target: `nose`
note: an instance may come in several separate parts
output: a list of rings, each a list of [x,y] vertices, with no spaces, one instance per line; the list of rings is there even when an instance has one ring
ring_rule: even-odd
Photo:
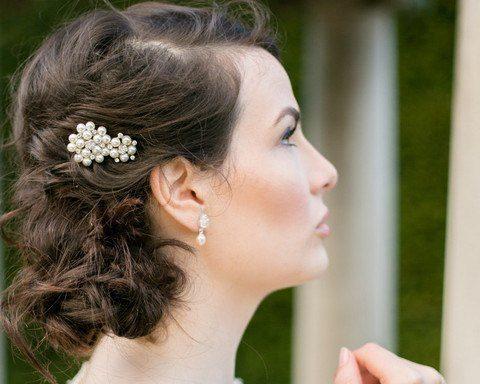
[[[314,147],[310,144],[312,152],[310,179],[311,192],[315,194],[332,190],[336,185],[338,181],[338,174],[337,170],[333,164],[327,159]]]

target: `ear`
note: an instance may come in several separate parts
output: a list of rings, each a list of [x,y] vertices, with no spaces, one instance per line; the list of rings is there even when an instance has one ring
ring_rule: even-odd
[[[204,185],[196,175],[195,168],[189,161],[182,157],[177,157],[166,164],[155,167],[150,174],[150,184],[153,197],[171,217],[174,221],[194,232],[198,230],[198,220],[203,206],[204,209]]]

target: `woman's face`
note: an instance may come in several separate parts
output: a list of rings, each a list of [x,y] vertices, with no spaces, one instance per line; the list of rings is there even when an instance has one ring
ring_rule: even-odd
[[[288,75],[281,64],[264,49],[252,48],[240,61],[243,78],[239,101],[243,109],[235,130],[231,149],[227,163],[227,174],[231,190],[225,185],[225,192],[218,194],[214,206],[208,203],[206,212],[210,215],[210,225],[205,231],[207,241],[202,250],[210,269],[235,282],[267,293],[274,290],[297,285],[319,276],[328,267],[328,258],[324,246],[324,239],[314,229],[327,211],[323,198],[326,191],[334,187],[338,178],[336,168],[313,147],[305,137],[299,120],[296,129],[289,139],[284,138],[297,122],[290,111],[299,110]]]

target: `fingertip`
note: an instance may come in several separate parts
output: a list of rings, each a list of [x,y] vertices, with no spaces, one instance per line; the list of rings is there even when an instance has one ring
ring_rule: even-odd
[[[339,360],[339,365],[340,367],[345,366],[348,362],[350,358],[351,353],[349,349],[345,347],[343,347],[340,349]]]

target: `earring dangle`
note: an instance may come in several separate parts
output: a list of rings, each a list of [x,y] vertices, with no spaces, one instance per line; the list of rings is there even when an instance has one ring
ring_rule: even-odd
[[[204,233],[204,229],[208,226],[209,222],[209,218],[202,208],[200,217],[199,218],[199,233],[197,237],[197,240],[200,245],[204,245],[206,241],[206,237]]]

